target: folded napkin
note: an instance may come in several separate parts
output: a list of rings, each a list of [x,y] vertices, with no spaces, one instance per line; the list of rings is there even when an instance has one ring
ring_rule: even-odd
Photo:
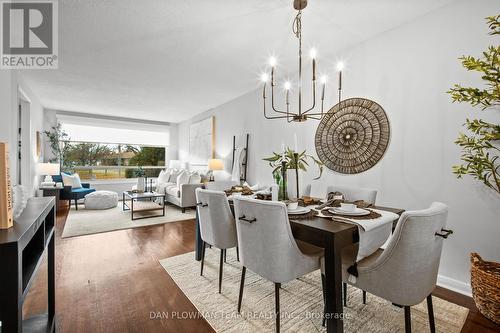
[[[360,219],[350,218],[343,216],[341,217],[333,216],[332,219],[348,223],[356,224],[361,229],[364,231],[369,231],[377,228],[385,224],[392,224],[393,221],[398,219],[400,217],[396,214],[388,211],[379,210],[375,209],[370,209],[380,215],[380,217],[372,219]]]

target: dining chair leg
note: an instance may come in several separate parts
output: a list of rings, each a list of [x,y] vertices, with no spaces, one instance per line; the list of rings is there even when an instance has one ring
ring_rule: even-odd
[[[220,256],[219,277],[219,293],[221,293],[222,279],[223,272],[224,256],[224,251],[225,250],[221,249]]]
[[[241,277],[239,294],[238,303],[238,313],[240,313],[242,301],[243,292],[244,288],[245,275],[246,271],[246,267],[244,265],[242,268],[242,272]]]
[[[279,292],[281,284],[279,283],[275,283],[275,309],[276,323],[276,327],[275,329],[276,333],[279,333],[280,331],[280,309]]]
[[[365,290],[362,291],[363,300],[363,304],[366,304],[366,299],[367,295]]]
[[[429,319],[430,329],[431,333],[435,333],[436,329],[435,328],[435,323],[434,316],[432,299],[432,295],[429,295],[427,298],[428,315]]]
[[[405,333],[411,333],[411,321],[410,306],[404,306],[405,324]]]
[[[224,263],[227,263],[227,249],[224,249]]]
[[[202,245],[201,262],[201,267],[200,276],[204,275],[203,274],[204,263],[206,247],[206,243],[203,241],[202,240]]]
[[[343,283],[343,305],[346,306],[347,306],[347,283]]]
[[[324,274],[321,274],[322,290],[324,305],[323,315],[322,326],[325,327],[326,323],[326,315],[325,317],[326,311],[326,295],[325,290],[326,292],[326,287],[325,283],[326,283],[325,279],[326,279]]]
[[[239,249],[237,246],[236,249],[237,260],[239,263]]]

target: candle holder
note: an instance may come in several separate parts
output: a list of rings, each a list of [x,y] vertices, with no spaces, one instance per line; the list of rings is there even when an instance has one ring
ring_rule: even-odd
[[[296,180],[296,196],[297,200],[300,196],[299,195],[299,173],[298,158],[299,154],[296,152],[295,151],[293,155],[294,157],[295,170]]]
[[[281,201],[290,199],[288,198],[287,187],[287,172],[286,161],[282,161],[281,164],[281,179],[278,185],[279,185],[279,198],[277,198]]]

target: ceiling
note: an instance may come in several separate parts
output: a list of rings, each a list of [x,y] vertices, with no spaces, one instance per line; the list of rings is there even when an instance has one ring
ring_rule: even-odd
[[[270,54],[276,54],[280,65],[292,71],[296,65],[297,43],[290,30],[295,13],[291,0],[181,0],[110,0],[106,1],[88,0],[59,0],[59,70],[23,70],[23,75],[46,108],[114,116],[172,122],[178,122],[242,95],[258,86],[258,77]],[[455,0],[311,0],[303,13],[303,35],[305,48],[316,47],[318,51],[318,67],[321,72],[333,72],[334,59],[342,56],[339,51],[407,22]]]

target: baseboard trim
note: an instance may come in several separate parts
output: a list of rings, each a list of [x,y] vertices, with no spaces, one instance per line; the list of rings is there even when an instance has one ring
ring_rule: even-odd
[[[437,281],[437,285],[444,288],[454,291],[467,296],[472,297],[471,285],[458,280],[453,279],[442,275],[438,275]]]

